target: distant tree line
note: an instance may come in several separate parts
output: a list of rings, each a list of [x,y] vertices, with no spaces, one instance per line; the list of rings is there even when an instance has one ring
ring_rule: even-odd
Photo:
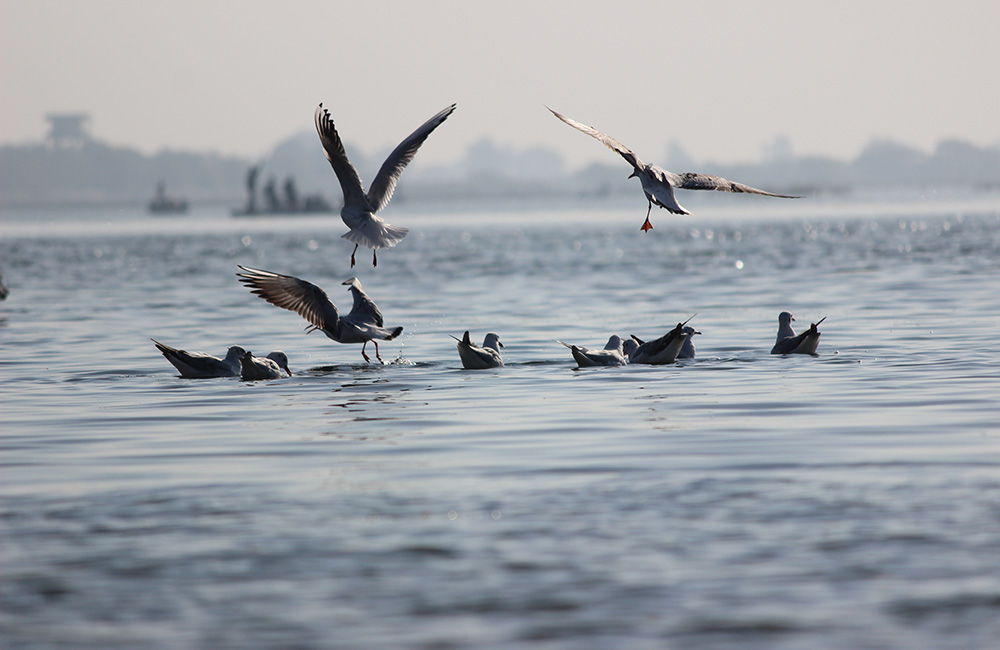
[[[246,202],[245,179],[250,166],[260,166],[262,183],[272,180],[280,185],[292,179],[303,194],[321,195],[337,207],[341,199],[338,185],[313,133],[303,132],[280,143],[264,161],[209,153],[164,151],[151,155],[90,140],[73,147],[55,147],[51,143],[0,147],[0,206],[65,204],[145,204],[161,182],[170,195],[184,197],[192,203],[226,203],[234,207]],[[958,140],[943,141],[929,154],[899,143],[881,140],[871,142],[854,160],[844,161],[826,157],[793,155],[787,142],[776,142],[761,162],[735,164],[695,163],[676,142],[669,145],[659,160],[673,171],[697,171],[713,173],[778,192],[845,192],[855,188],[886,186],[959,187],[1000,190],[1000,147],[980,147]],[[461,159],[449,164],[423,164],[418,157],[397,188],[397,201],[486,198],[589,197],[635,192],[635,188],[624,177],[622,164],[609,155],[609,160],[571,171],[561,153],[541,147],[520,149],[499,145],[487,137],[472,144]],[[348,153],[364,178],[373,178],[387,150],[366,155],[348,145]]]

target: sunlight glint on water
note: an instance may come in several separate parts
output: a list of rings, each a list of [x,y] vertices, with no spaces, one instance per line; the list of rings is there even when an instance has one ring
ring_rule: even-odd
[[[2,517],[0,521],[0,645],[13,648],[338,647],[435,647],[988,648],[1000,635],[1000,370],[1000,213],[995,196],[933,204],[821,202],[780,206],[779,218],[722,209],[683,219],[654,214],[654,231],[640,234],[641,210],[394,215],[412,233],[371,267],[347,268],[350,249],[335,218],[239,221],[209,211],[170,221],[117,212],[86,228],[70,215],[5,214],[0,230],[0,270],[13,293],[0,307]],[[294,275],[323,286],[337,305],[350,306],[342,281],[355,273],[402,336],[380,347],[388,365],[364,364],[359,349],[303,332],[304,320],[253,297],[234,277],[237,263]],[[696,312],[698,358],[675,366],[579,370],[555,339],[601,347],[611,333],[653,338]],[[287,351],[294,377],[272,382],[179,379],[148,339],[220,355],[228,345]],[[826,316],[818,357],[771,357],[777,313],[787,308],[802,326]],[[496,330],[504,341],[507,368],[475,372],[462,370],[452,338],[469,329],[475,339]]]

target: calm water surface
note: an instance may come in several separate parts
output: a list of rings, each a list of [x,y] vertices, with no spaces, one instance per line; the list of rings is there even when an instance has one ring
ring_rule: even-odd
[[[0,307],[0,487],[0,646],[7,648],[996,648],[1000,622],[1000,196],[705,204],[690,218],[654,215],[654,231],[641,234],[642,207],[422,213],[403,204],[388,217],[412,233],[373,269],[366,253],[352,272],[339,218],[236,220],[212,210],[170,220],[121,211],[5,212],[0,225],[0,269],[13,293]],[[303,332],[304,320],[255,298],[235,279],[236,263],[296,275],[322,285],[339,306],[351,305],[341,282],[355,273],[402,337],[380,346],[386,365],[364,363],[359,349]],[[611,333],[653,338],[696,312],[698,359],[673,366],[579,370],[555,339],[600,347]],[[287,352],[295,376],[271,382],[180,379],[148,339],[220,355],[228,345]],[[774,357],[769,354],[780,310],[793,311],[801,327],[826,315],[818,357]],[[451,338],[469,329],[475,339],[496,330],[506,345],[503,370],[464,371]]]

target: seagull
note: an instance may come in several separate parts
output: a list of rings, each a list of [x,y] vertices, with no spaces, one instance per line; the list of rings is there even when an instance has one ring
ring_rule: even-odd
[[[817,328],[827,317],[823,317],[818,322],[810,324],[810,328],[797,335],[789,323],[795,320],[790,312],[780,312],[778,319],[779,326],[775,344],[770,354],[784,354],[797,353],[815,355],[821,334]]]
[[[354,295],[354,305],[350,313],[341,317],[336,307],[320,287],[295,277],[237,265],[245,273],[236,273],[239,278],[252,292],[273,305],[298,313],[312,325],[306,331],[321,330],[328,338],[341,343],[362,343],[362,355],[367,363],[371,360],[364,351],[368,341],[373,341],[376,349],[376,358],[381,362],[377,339],[392,340],[402,332],[402,327],[384,328],[381,312],[362,289],[361,284],[355,277],[343,282]]]
[[[373,266],[377,266],[377,249],[384,247],[393,247],[407,235],[409,229],[392,226],[376,215],[391,199],[397,182],[405,167],[411,162],[419,148],[432,131],[448,118],[456,107],[456,103],[442,110],[419,127],[399,144],[384,161],[370,189],[366,193],[359,175],[347,157],[344,146],[328,110],[320,103],[314,114],[315,125],[326,156],[338,178],[343,192],[344,200],[341,217],[350,230],[341,236],[357,244],[351,256],[351,267],[355,267],[355,254],[360,244],[373,249]]]
[[[569,344],[556,340],[560,344],[570,349],[579,367],[602,366],[622,366],[627,364],[623,349],[623,340],[617,335],[612,335],[603,350],[595,350]]]
[[[201,352],[188,352],[184,350],[171,347],[152,339],[157,348],[163,355],[180,373],[183,378],[207,378],[240,376],[241,372],[240,358],[246,354],[246,350],[239,346],[231,346],[228,350],[226,356],[222,359]],[[284,359],[284,365],[287,366],[287,360],[283,352],[278,351],[269,353],[268,358],[273,360]]]
[[[351,314],[355,314],[357,318],[366,322],[370,322],[380,327],[384,326],[383,316],[379,308],[370,298],[364,290],[360,281],[355,276],[341,283],[348,287],[348,291],[352,293],[353,299],[353,303]]]
[[[693,359],[696,355],[696,350],[693,341],[693,336],[702,334],[701,332],[696,330],[690,326],[685,326],[682,331],[689,335],[685,340],[678,355],[677,359]]]
[[[686,327],[686,323],[678,323],[677,326],[661,337],[652,341],[646,342],[633,335],[624,347],[629,357],[629,363],[635,364],[664,365],[674,363],[678,357],[683,346],[691,335],[684,330],[693,328]]]
[[[640,230],[645,232],[653,228],[649,218],[653,203],[673,213],[685,215],[692,214],[679,204],[674,195],[673,188],[696,190],[713,190],[736,193],[750,193],[782,198],[800,198],[802,197],[776,194],[760,190],[749,186],[712,175],[690,172],[679,174],[665,170],[657,166],[644,163],[629,149],[614,139],[593,127],[580,123],[546,107],[559,119],[569,125],[593,137],[620,155],[634,168],[628,178],[638,177],[649,204],[645,221]]]
[[[282,378],[282,371],[286,372],[290,377],[292,373],[289,369],[286,355],[280,351],[273,352],[264,358],[254,357],[253,352],[246,351],[239,359],[241,367],[240,377],[244,380],[250,381]]]
[[[495,368],[504,366],[500,351],[504,347],[496,333],[491,332],[486,334],[482,347],[478,346],[471,342],[469,331],[466,331],[462,339],[454,338],[458,342],[457,347],[464,369],[480,369]]]

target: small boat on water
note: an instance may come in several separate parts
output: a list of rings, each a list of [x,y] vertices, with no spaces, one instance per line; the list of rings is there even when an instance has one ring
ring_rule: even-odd
[[[153,214],[182,214],[187,213],[189,206],[188,201],[184,199],[173,198],[166,195],[164,182],[160,182],[157,186],[156,196],[148,203],[148,211]]]

